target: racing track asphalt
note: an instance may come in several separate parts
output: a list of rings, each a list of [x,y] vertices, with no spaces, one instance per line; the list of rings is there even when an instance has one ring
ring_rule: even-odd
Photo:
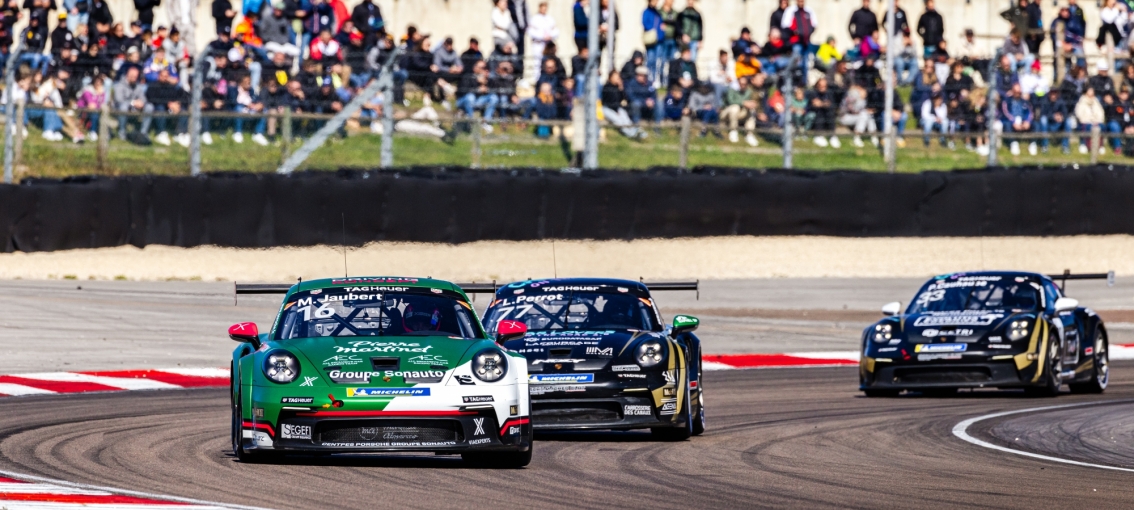
[[[1106,403],[1134,398],[1134,362],[1113,362],[1111,388],[1102,396],[1063,395],[1055,399],[1030,399],[1017,392],[962,392],[958,397],[866,399],[857,392],[855,368],[768,369],[713,372],[705,375],[709,432],[682,443],[658,443],[642,432],[599,432],[539,435],[532,465],[522,470],[470,469],[453,457],[340,456],[322,459],[295,457],[280,465],[239,464],[229,455],[228,397],[223,389],[177,390],[0,399],[0,469],[70,481],[235,504],[285,508],[650,507],[654,508],[773,507],[909,508],[920,507],[1049,508],[1128,508],[1134,499],[1130,473],[1054,463],[984,448],[958,439],[951,430],[962,420],[1001,411],[1086,402],[1100,403],[1065,409],[1016,414],[978,422],[968,430],[973,436],[998,445],[1110,465],[1134,467],[1134,406]]]

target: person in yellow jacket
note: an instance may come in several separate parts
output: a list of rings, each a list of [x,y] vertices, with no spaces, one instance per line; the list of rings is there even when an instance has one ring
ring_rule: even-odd
[[[827,72],[837,62],[843,58],[843,54],[837,49],[835,37],[829,36],[824,44],[819,47],[816,54],[816,64],[822,71]]]

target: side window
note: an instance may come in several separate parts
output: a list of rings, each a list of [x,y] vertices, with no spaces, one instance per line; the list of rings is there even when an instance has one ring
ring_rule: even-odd
[[[1044,292],[1045,306],[1046,310],[1054,310],[1055,301],[1061,297],[1061,294],[1058,288],[1050,282],[1044,282],[1043,288]]]

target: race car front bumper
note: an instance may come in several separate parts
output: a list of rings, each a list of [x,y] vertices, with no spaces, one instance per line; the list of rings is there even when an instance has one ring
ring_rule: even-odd
[[[1012,388],[1026,387],[1036,385],[1020,371],[1012,360],[1003,361],[966,361],[962,363],[918,363],[888,364],[875,363],[873,372],[864,372],[861,389],[912,389],[957,388],[981,388],[985,387]]]
[[[684,426],[685,420],[675,420],[675,412],[665,409],[665,405],[661,408],[656,407],[651,397],[644,394],[640,396],[619,396],[602,398],[532,399],[532,422],[535,430],[580,430],[599,429],[622,430]],[[679,417],[685,414],[677,413]]]
[[[532,429],[529,417],[513,416],[498,424],[496,413],[491,409],[475,410],[429,411],[346,411],[328,410],[306,411],[281,410],[276,424],[260,421],[244,420],[242,438],[246,450],[336,452],[447,452],[458,453],[470,451],[527,451],[532,447]]]

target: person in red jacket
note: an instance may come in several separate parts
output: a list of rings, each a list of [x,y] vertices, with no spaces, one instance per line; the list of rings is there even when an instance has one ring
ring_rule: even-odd
[[[785,32],[787,41],[792,47],[793,57],[797,59],[802,78],[797,85],[806,88],[809,63],[809,59],[814,52],[810,40],[816,29],[817,17],[814,11],[805,5],[805,0],[797,0],[796,5],[791,6],[786,9],[781,19],[781,30]]]

